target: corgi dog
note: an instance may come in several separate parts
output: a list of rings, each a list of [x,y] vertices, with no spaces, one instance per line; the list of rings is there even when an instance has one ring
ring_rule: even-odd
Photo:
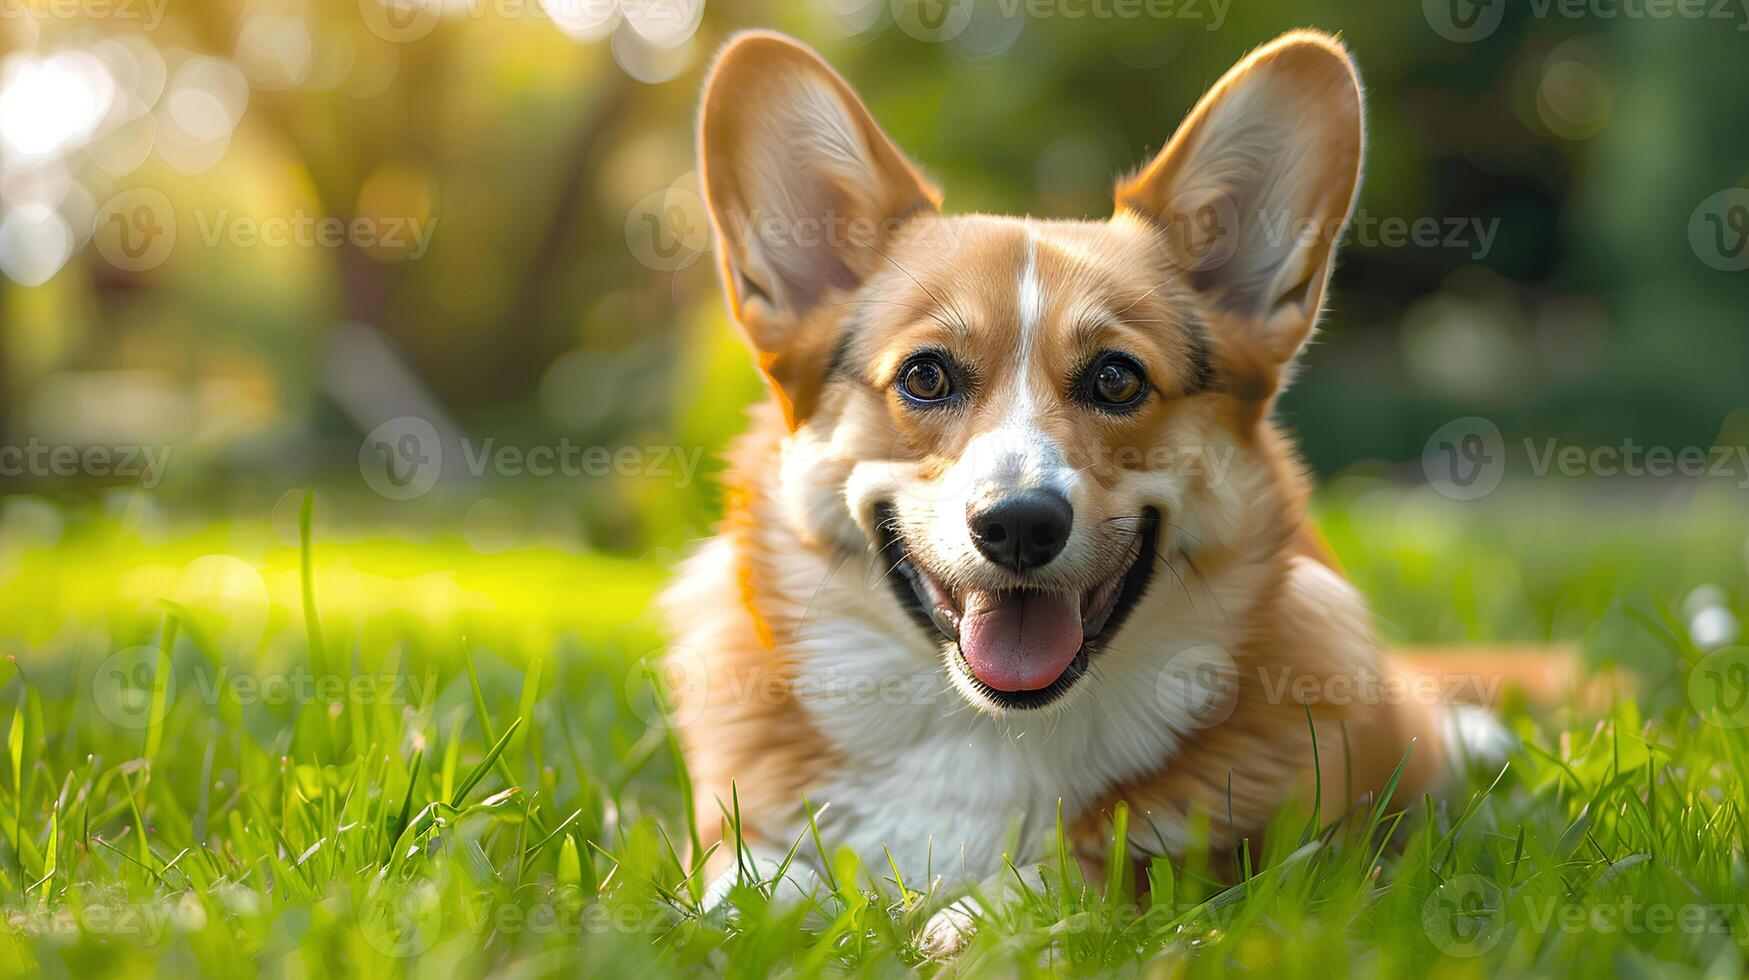
[[[1337,817],[1402,770],[1397,798],[1414,800],[1441,780],[1453,756],[1499,754],[1506,732],[1483,709],[1460,707],[1380,649],[1366,604],[1326,552],[1307,515],[1308,478],[1271,411],[1318,322],[1336,249],[1357,196],[1364,142],[1361,84],[1345,45],[1329,34],[1296,30],[1248,54],[1203,97],[1157,156],[1116,185],[1113,215],[1097,221],[945,213],[936,189],[881,130],[850,86],[808,47],[776,33],[743,33],[723,48],[707,78],[699,121],[700,170],[729,306],[771,393],[729,453],[725,517],[665,594],[678,729],[710,855],[711,901],[748,876],[804,892],[816,886],[819,854],[794,846],[815,814],[822,840],[915,879],[984,884],[1051,853],[1059,820],[1087,855],[1108,848],[1111,809],[1128,804],[1128,846],[1138,858],[1185,848],[1198,818],[1213,847],[1255,842],[1273,812],[1324,772],[1323,817]],[[930,924],[931,942],[950,948],[969,922],[963,913]]]

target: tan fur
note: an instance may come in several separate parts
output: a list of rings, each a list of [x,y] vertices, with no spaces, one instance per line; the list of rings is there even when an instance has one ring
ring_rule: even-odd
[[[1119,571],[1138,505],[1166,508],[1160,570],[1145,600],[1171,618],[1222,634],[1236,669],[1230,715],[1185,740],[1175,753],[1067,815],[1091,847],[1112,804],[1125,800],[1138,816],[1131,844],[1143,854],[1178,836],[1194,811],[1206,811],[1219,840],[1251,839],[1313,770],[1306,702],[1267,691],[1276,673],[1319,681],[1397,671],[1380,654],[1365,605],[1343,579],[1306,515],[1307,484],[1290,443],[1268,420],[1274,400],[1316,322],[1337,239],[1355,196],[1361,149],[1359,88],[1345,50],[1330,36],[1298,31],[1254,52],[1209,93],[1157,159],[1119,186],[1109,222],[1033,221],[938,212],[939,195],[887,140],[841,78],[798,44],[769,34],[747,35],[724,50],[706,88],[700,153],[729,301],[774,391],[730,456],[726,513],[716,539],[687,568],[667,604],[678,643],[705,659],[709,680],[683,696],[681,734],[709,840],[734,785],[749,838],[788,846],[804,793],[831,782],[865,746],[833,744],[796,694],[807,643],[823,617],[841,617],[904,645],[930,642],[887,592],[866,500],[901,489],[925,500],[897,518],[914,557],[955,588],[1012,588],[1002,573],[947,549],[939,506],[969,449],[1025,405],[1031,433],[1064,451],[1077,478],[1076,521],[1090,529],[1080,549],[1040,572],[1046,586],[1082,589]],[[1313,702],[1328,818],[1380,788],[1414,741],[1402,797],[1414,799],[1443,772],[1436,705]],[[1224,264],[1200,267],[1175,209],[1230,178],[1232,194],[1260,193],[1325,226],[1325,236],[1298,252],[1239,235],[1237,255]],[[1116,348],[1140,361],[1157,394],[1126,417],[1085,411],[1066,398],[1062,381],[1097,351]],[[946,349],[977,372],[977,390],[962,411],[928,413],[909,408],[894,387],[900,365],[917,349]],[[810,248],[740,237],[750,213],[813,206],[869,221],[875,233]],[[1187,450],[1230,453],[1230,471],[1168,479],[1132,472],[1126,458]],[[1311,141],[1269,175],[1243,174],[1250,146],[1226,147],[1233,127],[1257,123],[1257,137]],[[1100,657],[1147,657],[1149,637],[1132,637]],[[1205,344],[1213,379],[1200,378],[1197,347]],[[1004,834],[1004,816],[991,814],[990,835]],[[825,159],[797,156],[812,139]],[[860,573],[865,590],[840,588]]]

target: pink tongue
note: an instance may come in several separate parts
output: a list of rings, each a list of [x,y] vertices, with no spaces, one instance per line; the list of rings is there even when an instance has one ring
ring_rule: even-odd
[[[1079,602],[1071,595],[1030,591],[999,593],[977,592],[968,595],[959,630],[960,650],[975,677],[991,687],[1003,691],[1032,691],[1050,686],[1068,669],[1083,641]]]

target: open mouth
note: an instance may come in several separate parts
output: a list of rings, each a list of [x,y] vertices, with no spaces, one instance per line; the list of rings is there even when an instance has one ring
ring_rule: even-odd
[[[876,513],[882,559],[896,574],[887,575],[900,602],[924,630],[938,633],[953,646],[952,657],[973,688],[998,705],[1012,709],[1041,708],[1057,700],[1078,682],[1108,637],[1116,633],[1145,590],[1152,575],[1159,521],[1157,511],[1147,510],[1118,570],[1089,590],[1074,592],[1023,587],[997,590],[952,590],[916,563],[896,529],[890,507]]]

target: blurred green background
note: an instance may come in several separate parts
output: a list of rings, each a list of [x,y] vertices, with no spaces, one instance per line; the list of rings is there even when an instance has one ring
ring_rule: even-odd
[[[1482,415],[1514,441],[1681,447],[1744,443],[1749,274],[1732,269],[1749,229],[1749,10],[1490,3],[1233,3],[1228,0],[771,0],[115,0],[10,0],[0,12],[0,440],[17,466],[0,457],[1,536],[61,536],[80,514],[115,514],[152,534],[236,516],[288,539],[291,487],[320,487],[327,534],[454,536],[482,554],[535,545],[665,562],[710,526],[716,456],[760,388],[725,318],[695,188],[692,122],[701,73],[721,40],[745,26],[775,26],[818,46],[862,92],[881,122],[944,186],[949,209],[1103,217],[1113,176],[1148,159],[1207,85],[1253,45],[1304,24],[1342,33],[1370,88],[1368,173],[1321,340],[1281,409],[1319,474],[1420,484],[1428,437],[1450,419]],[[403,442],[408,417],[427,421],[440,457],[432,485],[373,490],[369,471],[432,461],[431,445]],[[1694,492],[1693,481],[1587,480],[1627,510]],[[49,454],[63,447],[152,451],[161,462],[144,475],[84,455],[64,473]],[[533,476],[539,449],[576,462],[569,472]],[[1746,497],[1735,481],[1712,480],[1736,514]],[[1521,450],[1506,477],[1526,476]]]

